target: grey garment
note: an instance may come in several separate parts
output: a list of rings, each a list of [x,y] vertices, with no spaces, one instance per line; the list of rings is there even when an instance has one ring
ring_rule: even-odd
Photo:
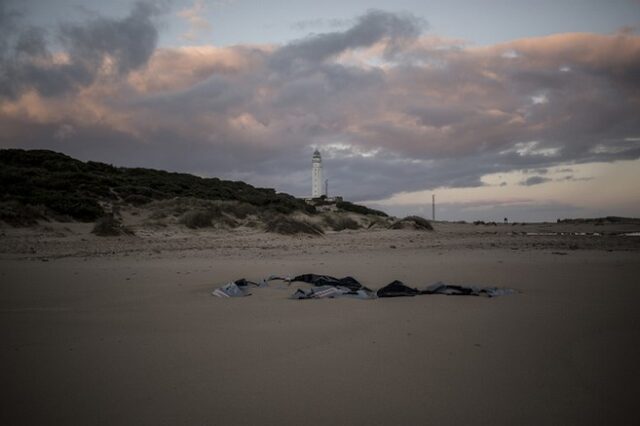
[[[342,296],[347,297],[361,299],[373,299],[377,298],[376,293],[367,288],[363,288],[356,291],[350,291]]]
[[[242,297],[252,295],[248,290],[238,286],[235,282],[231,282],[213,291],[211,295],[222,298],[237,297]]]
[[[510,295],[518,293],[518,291],[514,289],[507,288],[487,287],[480,290],[485,293],[488,297],[494,297]]]
[[[302,299],[316,299],[327,298],[346,297],[362,299],[371,299],[375,298],[375,293],[367,289],[362,289],[354,291],[344,287],[336,286],[330,286],[319,286],[308,290],[298,289],[291,297],[291,299],[301,300]]]
[[[336,287],[330,286],[320,286],[308,290],[298,289],[290,298],[299,300],[304,299],[309,299],[332,298],[342,296],[344,292],[348,291],[348,289],[343,290]]]
[[[353,291],[356,291],[364,287],[354,278],[349,276],[341,278],[336,278],[331,276],[314,274],[302,274],[304,275],[299,275],[290,279],[291,282],[295,282],[299,281],[309,283],[315,286],[330,286],[347,288]]]
[[[437,282],[428,286],[424,289],[420,291],[420,294],[431,294],[454,295],[463,295],[478,296],[495,297],[514,294],[516,290],[507,288],[487,287],[469,286],[451,285],[441,282]]]

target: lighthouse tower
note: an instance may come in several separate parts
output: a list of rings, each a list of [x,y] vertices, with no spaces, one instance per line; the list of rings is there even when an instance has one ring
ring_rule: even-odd
[[[312,198],[320,198],[323,194],[323,182],[322,161],[321,156],[318,150],[315,150],[313,154],[312,161]]]

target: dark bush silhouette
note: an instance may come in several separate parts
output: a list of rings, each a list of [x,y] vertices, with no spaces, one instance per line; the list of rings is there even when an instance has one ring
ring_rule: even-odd
[[[215,215],[212,211],[198,210],[186,212],[180,219],[179,222],[184,225],[191,229],[203,228],[212,226],[212,221]]]
[[[325,216],[324,221],[332,230],[336,231],[340,231],[348,229],[351,230],[359,229],[360,227],[359,223],[352,218],[339,216],[338,217],[330,216]]]
[[[278,216],[267,222],[265,229],[266,231],[286,235],[293,235],[303,233],[303,234],[318,235],[324,234],[323,233],[322,229],[315,225],[307,222],[298,220],[284,216]]]
[[[99,236],[110,236],[129,235],[133,235],[132,231],[122,225],[122,223],[111,215],[107,215],[102,217],[97,220],[92,231],[95,234]]]
[[[46,220],[45,208],[41,206],[37,206],[25,205],[16,201],[7,201],[5,202],[0,202],[0,221],[3,221],[8,224],[15,227],[26,227],[37,224],[38,220]]]
[[[336,203],[337,208],[342,210],[361,214],[366,215],[375,215],[385,217],[389,216],[387,214],[381,211],[373,209],[363,206],[355,204],[345,201],[341,201]]]
[[[430,231],[434,230],[431,223],[427,220],[419,216],[408,216],[404,218],[393,223],[389,228],[392,229],[412,229]]]

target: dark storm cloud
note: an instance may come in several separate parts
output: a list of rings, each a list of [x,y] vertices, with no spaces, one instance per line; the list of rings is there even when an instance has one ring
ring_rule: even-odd
[[[324,61],[349,49],[354,49],[368,47],[385,38],[390,39],[389,51],[398,46],[402,41],[414,39],[420,34],[421,30],[426,24],[412,15],[402,15],[376,10],[370,10],[356,21],[355,25],[345,31],[320,34],[310,36],[304,39],[293,42],[276,51],[270,60],[271,67],[283,71],[295,68],[304,68]]]
[[[204,81],[186,89],[172,92],[151,95],[132,103],[135,107],[150,108],[159,113],[173,114],[188,118],[201,111],[219,114],[228,114],[235,108],[245,105],[251,101],[253,87],[248,85],[241,85],[234,76],[214,75]]]
[[[151,3],[137,2],[127,17],[120,20],[98,17],[81,24],[62,24],[56,36],[64,49],[66,57],[56,59],[54,54],[48,50],[45,30],[33,27],[21,28],[16,21],[20,19],[19,14],[8,10],[4,5],[0,4],[0,23],[16,30],[6,38],[2,44],[1,66],[4,70],[0,76],[0,96],[16,97],[26,90],[34,89],[44,96],[56,96],[93,83],[100,71],[121,76],[145,64],[154,51],[157,43],[158,33],[152,18],[159,13],[158,7]],[[109,63],[104,63],[108,57]],[[111,69],[105,70],[105,66]]]
[[[45,56],[47,52],[44,30],[34,27],[30,27],[20,32],[16,41],[15,50],[17,56],[25,56],[30,57]]]
[[[106,54],[113,59],[118,73],[124,74],[145,64],[155,49],[158,35],[157,30],[151,18],[159,12],[158,7],[150,3],[138,2],[128,16],[121,20],[98,18],[85,24],[79,25],[66,24],[61,27],[60,38],[70,54],[71,62],[81,64],[89,69],[94,71],[100,67]]]
[[[640,158],[640,81],[640,37],[630,34],[561,34],[485,47],[469,47],[422,34],[424,23],[413,16],[376,11],[366,13],[345,30],[315,35],[281,46],[195,46],[154,50],[157,34],[152,19],[158,11],[141,4],[122,20],[96,18],[86,23],[63,26],[59,36],[69,60],[56,64],[46,49],[46,34],[36,29],[26,29],[3,50],[3,63],[20,64],[20,74],[7,74],[25,87],[37,88],[39,96],[18,96],[0,101],[3,129],[2,146],[45,146],[87,159],[106,160],[117,164],[157,167],[242,180],[302,196],[308,195],[310,183],[310,154],[315,146],[322,150],[330,191],[357,201],[382,199],[400,191],[414,191],[444,187],[474,187],[483,185],[482,175],[528,169],[525,186],[556,179],[543,173],[546,168],[597,161],[606,162]],[[112,60],[109,78],[98,78],[108,56]],[[83,85],[82,95],[69,90]]]

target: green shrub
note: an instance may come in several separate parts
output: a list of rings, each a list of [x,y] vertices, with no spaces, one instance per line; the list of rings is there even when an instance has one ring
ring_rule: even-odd
[[[239,227],[239,223],[234,219],[228,216],[224,215],[222,215],[222,216],[216,219],[216,222],[228,227],[233,228]]]
[[[323,234],[322,229],[315,225],[304,221],[296,220],[292,218],[284,216],[278,216],[268,222],[267,223],[265,228],[267,232],[277,233],[285,235],[305,234],[314,235],[319,235]]]
[[[387,218],[384,218],[380,216],[371,216],[373,217],[369,217],[369,223],[367,227],[367,229],[378,228],[387,228],[389,224]]]
[[[151,220],[159,220],[167,218],[168,215],[166,211],[162,210],[154,210],[156,211],[152,211],[148,218]]]
[[[14,227],[26,227],[37,224],[38,220],[46,220],[45,209],[41,206],[37,206],[25,205],[17,201],[13,200],[12,201],[0,202],[0,220]]]
[[[189,211],[185,213],[180,217],[179,222],[184,225],[191,229],[203,228],[212,226],[212,220],[214,216],[211,211],[201,210],[196,210],[194,211]]]
[[[357,213],[364,215],[374,215],[378,216],[387,217],[388,215],[381,211],[373,209],[363,206],[355,204],[345,201],[336,202],[336,206],[340,209],[346,211]]]
[[[264,210],[259,210],[258,215],[258,216],[263,222],[267,223],[280,217],[281,215],[276,212],[272,210],[266,209],[262,209]]]
[[[324,217],[324,221],[332,230],[337,231],[341,231],[347,229],[352,230],[359,229],[360,227],[359,223],[352,218],[339,216],[337,217],[329,216]]]
[[[412,229],[430,231],[434,230],[431,223],[427,220],[419,216],[408,216],[404,218],[393,223],[389,228],[392,229]]]
[[[257,207],[246,203],[243,202],[239,203],[231,203],[223,208],[225,212],[234,216],[239,219],[244,219],[248,217],[246,216],[252,215],[257,213],[258,211]]]
[[[134,206],[140,206],[146,204],[147,204],[152,201],[152,199],[146,196],[137,194],[132,194],[125,197],[124,200],[127,203]]]
[[[126,235],[131,235],[134,233],[132,231],[122,225],[122,223],[111,215],[107,215],[102,217],[97,220],[92,231],[95,235],[100,236],[117,236],[125,234]]]
[[[104,214],[102,207],[94,199],[75,196],[71,194],[58,193],[54,193],[43,197],[45,205],[58,213],[71,216],[73,218],[79,221],[86,222],[90,222],[95,220]]]

